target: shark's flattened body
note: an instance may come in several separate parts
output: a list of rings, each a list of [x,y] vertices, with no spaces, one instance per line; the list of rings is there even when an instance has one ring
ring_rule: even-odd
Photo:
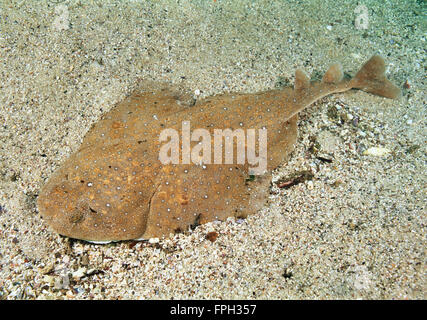
[[[74,238],[97,242],[168,236],[171,232],[186,231],[189,227],[215,220],[223,220],[230,216],[243,217],[255,212],[264,205],[271,178],[271,170],[286,161],[294,146],[297,136],[297,113],[313,102],[329,94],[356,88],[390,98],[396,98],[399,94],[399,89],[386,79],[383,58],[374,55],[351,80],[344,79],[340,64],[332,65],[320,82],[312,84],[302,71],[297,70],[294,88],[287,88],[253,94],[229,94],[210,97],[191,107],[182,106],[174,93],[166,90],[133,94],[107,113],[87,134],[79,150],[70,156],[52,176],[41,192],[38,201],[38,207],[42,216],[56,232]],[[159,136],[162,129],[175,129],[180,133],[183,121],[190,123],[193,129],[200,128],[208,130],[213,138],[214,129],[267,129],[268,137],[267,167],[264,175],[250,176],[248,163],[242,164],[162,164],[159,160],[160,147]]]

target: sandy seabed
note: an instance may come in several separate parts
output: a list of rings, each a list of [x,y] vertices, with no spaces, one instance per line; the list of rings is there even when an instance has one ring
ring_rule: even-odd
[[[426,97],[425,6],[416,0],[363,1],[368,14],[368,27],[364,27],[355,1],[336,0],[288,1],[80,1],[1,1],[0,11],[0,299],[186,299],[190,298],[255,299],[426,299],[425,259],[426,237]],[[106,245],[96,245],[62,237],[50,231],[39,215],[35,203],[41,187],[52,173],[80,144],[87,130],[106,112],[134,89],[139,79],[167,82],[201,94],[197,98],[225,92],[257,92],[293,83],[295,69],[300,67],[315,76],[321,75],[331,63],[340,61],[348,74],[353,74],[374,53],[386,58],[388,77],[402,89],[401,100],[389,100],[358,91],[332,95],[316,103],[300,115],[298,143],[290,161],[276,170],[268,202],[262,210],[248,218],[206,224],[168,239],[146,242],[125,241]],[[312,171],[313,178],[288,188],[278,188],[274,181],[305,170]],[[389,152],[378,156],[365,154],[372,147],[384,148]],[[313,148],[333,156],[325,162]],[[211,231],[219,235],[213,242],[205,237]]]

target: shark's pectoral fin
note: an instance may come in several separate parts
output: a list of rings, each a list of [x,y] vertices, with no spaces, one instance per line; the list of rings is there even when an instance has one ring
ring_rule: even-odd
[[[262,207],[266,198],[266,192],[271,180],[269,175],[257,176],[252,179],[248,175],[247,166],[243,165],[210,164],[165,166],[164,171],[157,188],[150,201],[149,211],[145,233],[139,238],[155,238],[172,233],[188,231],[198,225],[217,220],[223,221],[230,217],[245,217]]]
[[[192,165],[178,165],[176,166],[167,166],[163,167],[163,173],[159,180],[156,190],[150,200],[149,211],[146,230],[142,238],[150,238],[159,237],[173,233],[188,231],[188,229],[196,224],[204,212],[203,201],[205,195],[210,193],[206,189],[209,177],[201,175],[195,171],[200,171],[200,166]],[[206,184],[203,186],[204,179]]]

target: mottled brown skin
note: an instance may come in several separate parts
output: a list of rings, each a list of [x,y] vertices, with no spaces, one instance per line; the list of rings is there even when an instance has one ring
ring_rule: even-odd
[[[109,241],[167,236],[171,233],[188,230],[189,227],[215,220],[223,220],[230,216],[243,217],[255,212],[264,205],[271,178],[271,170],[287,160],[294,146],[297,136],[297,113],[318,99],[332,93],[357,88],[393,99],[399,95],[399,89],[385,78],[383,59],[374,55],[352,80],[343,80],[340,65],[332,65],[321,82],[311,83],[304,73],[297,69],[295,87],[252,94],[226,94],[208,98],[191,107],[183,106],[175,92],[166,89],[134,94],[120,103],[102,118],[87,134],[79,150],[70,156],[52,176],[41,192],[38,201],[38,207],[42,216],[57,233],[71,237],[92,241]],[[265,126],[268,131],[268,169],[265,175],[252,177],[248,173],[248,164],[207,164],[203,166],[191,164],[162,165],[158,159],[160,147],[159,134],[164,128],[174,128],[180,133],[182,121],[190,121],[191,129],[204,128],[213,133],[215,129],[260,129]]]

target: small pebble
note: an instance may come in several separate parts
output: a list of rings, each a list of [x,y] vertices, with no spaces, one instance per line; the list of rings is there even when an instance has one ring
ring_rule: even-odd
[[[159,243],[159,238],[151,238],[147,241],[151,244],[155,244]]]
[[[81,278],[86,275],[86,269],[87,271],[86,267],[80,267],[77,271],[73,272],[72,275],[73,279],[77,280]]]
[[[379,156],[378,157],[386,155],[390,153],[391,152],[389,149],[381,147],[371,147],[363,152],[363,155]]]
[[[215,242],[218,237],[218,233],[214,231],[212,232],[207,233],[206,238],[208,240],[212,242]]]

